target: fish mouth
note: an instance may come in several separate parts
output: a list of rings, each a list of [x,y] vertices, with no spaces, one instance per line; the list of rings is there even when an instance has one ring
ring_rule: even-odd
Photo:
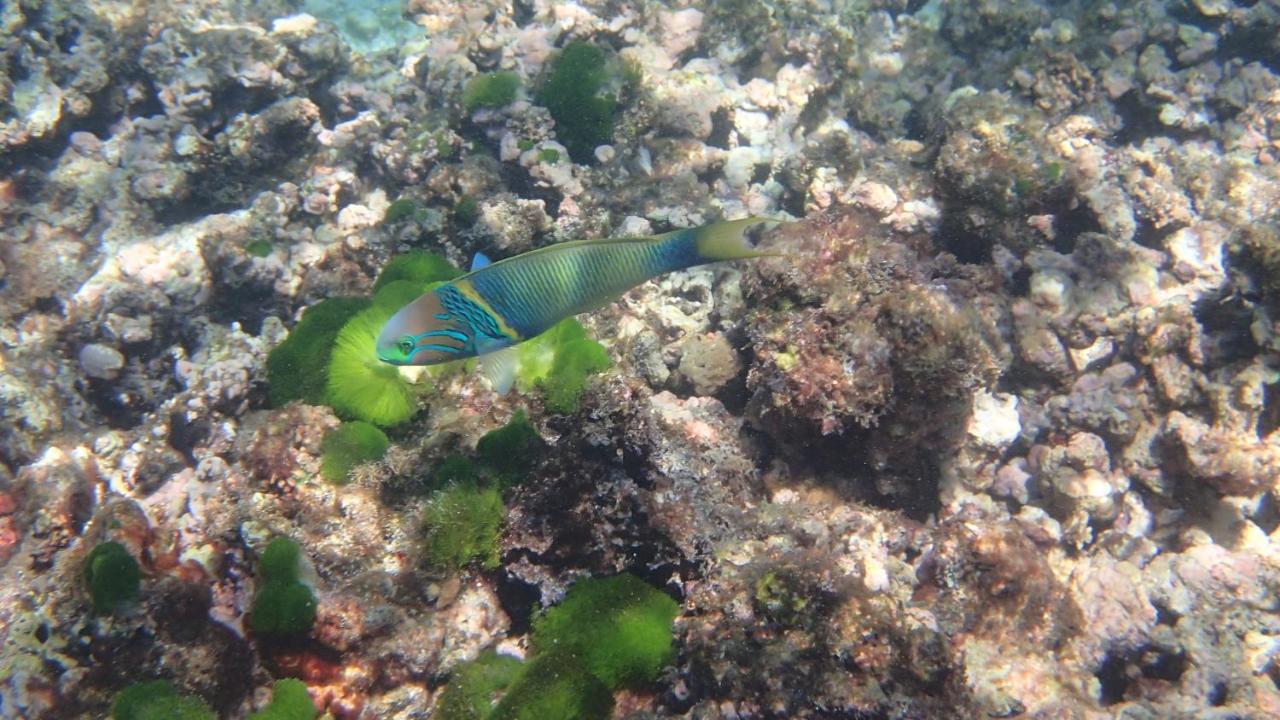
[[[389,353],[381,349],[379,349],[376,353],[379,360],[384,363],[395,366],[402,366],[407,364],[394,357],[389,355]]]
[[[384,328],[377,339],[375,345],[375,353],[380,361],[391,365],[400,366],[407,364],[406,359],[401,357],[397,348],[398,336],[392,332],[388,332],[389,328]]]

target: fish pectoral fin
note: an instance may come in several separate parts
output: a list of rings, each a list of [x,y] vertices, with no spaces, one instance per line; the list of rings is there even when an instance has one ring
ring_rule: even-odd
[[[515,378],[515,372],[518,361],[518,352],[516,346],[510,346],[483,354],[478,357],[480,375],[489,382],[495,392],[503,396],[510,390]]]

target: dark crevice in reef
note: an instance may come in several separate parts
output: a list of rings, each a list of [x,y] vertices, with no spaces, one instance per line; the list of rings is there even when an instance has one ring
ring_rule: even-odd
[[[1254,25],[1235,27],[1224,37],[1219,42],[1215,58],[1220,62],[1237,61],[1243,64],[1257,62],[1273,73],[1280,73],[1280,28],[1275,26]]]
[[[1127,671],[1128,663],[1124,654],[1113,652],[1108,654],[1095,674],[1099,682],[1100,688],[1101,701],[1104,706],[1108,706],[1116,704],[1123,700],[1130,681]]]
[[[1280,427],[1280,383],[1271,383],[1264,386],[1263,408],[1256,431],[1259,437],[1265,437]],[[1267,493],[1263,498],[1271,498],[1273,494]]]
[[[1225,365],[1253,358],[1261,351],[1252,333],[1253,311],[1246,302],[1236,296],[1222,297],[1207,296],[1199,299],[1193,306],[1193,313],[1202,328],[1207,340],[1205,344],[1208,354],[1212,357],[1211,366]]]
[[[793,466],[793,470],[825,478],[832,489],[851,500],[857,500],[879,508],[901,512],[912,520],[925,521],[940,510],[940,472],[929,451],[920,448],[910,451],[911,458],[895,457],[890,462],[877,458],[876,447],[886,447],[885,439],[875,434],[882,431],[853,428],[842,433],[785,447],[760,436],[767,455],[775,452]],[[880,467],[893,467],[893,474],[881,472]],[[882,427],[893,419],[881,419]]]
[[[964,204],[948,204],[944,207],[938,233],[939,246],[956,257],[959,262],[970,264],[981,264],[989,261],[994,243],[992,239],[972,230],[962,219],[961,214]]]
[[[1163,251],[1164,241],[1182,226],[1172,224],[1159,228],[1145,218],[1138,218],[1133,238],[1134,242],[1144,247]]]
[[[202,444],[209,436],[212,430],[212,425],[208,418],[199,415],[189,420],[186,412],[172,412],[169,417],[168,430],[168,445],[175,450],[183,455],[192,466],[197,465],[197,459],[194,454],[194,450]]]
[[[529,633],[534,609],[539,605],[541,598],[537,587],[508,573],[499,571],[492,574],[495,590],[500,603],[509,619],[509,633],[514,636]],[[504,558],[504,564],[509,564],[513,558]]]
[[[215,324],[226,325],[237,321],[247,334],[258,335],[266,318],[272,316],[288,316],[288,300],[279,296],[271,285],[264,283],[245,283],[236,284],[234,278],[219,278],[215,272],[214,291],[208,301],[208,316]]]
[[[1132,89],[1113,102],[1113,106],[1122,121],[1121,129],[1111,138],[1112,146],[1119,148],[1128,145],[1138,146],[1149,138],[1166,137],[1179,141],[1197,139],[1208,140],[1212,138],[1208,128],[1188,130],[1163,124],[1159,119],[1159,107],[1146,102],[1143,95]]]
[[[1074,251],[1077,240],[1082,233],[1100,233],[1104,231],[1092,210],[1081,204],[1074,207],[1067,207],[1054,214],[1054,238],[1051,244],[1054,250],[1062,254],[1069,254]]]

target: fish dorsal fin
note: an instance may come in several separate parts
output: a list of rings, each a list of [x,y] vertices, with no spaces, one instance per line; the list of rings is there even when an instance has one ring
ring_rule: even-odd
[[[470,267],[470,271],[475,271],[485,267],[491,264],[491,260],[482,252],[477,252],[474,256]]]
[[[490,384],[495,392],[504,396],[510,389],[514,382],[516,367],[518,363],[518,349],[514,346],[509,346],[479,355],[479,372]]]

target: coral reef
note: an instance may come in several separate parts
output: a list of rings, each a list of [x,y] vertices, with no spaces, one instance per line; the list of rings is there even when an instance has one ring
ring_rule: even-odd
[[[39,719],[122,717],[387,718],[1280,717],[1280,392],[1280,11],[1273,0],[1048,4],[1034,0],[802,3],[768,0],[496,3],[185,0],[167,5],[54,0],[0,5],[0,617],[0,716]],[[753,214],[782,221],[755,241],[776,256],[665,275],[520,347],[515,393],[496,395],[469,365],[399,370],[377,362],[371,341],[390,312],[483,254],[497,260],[569,239],[647,235]]]

